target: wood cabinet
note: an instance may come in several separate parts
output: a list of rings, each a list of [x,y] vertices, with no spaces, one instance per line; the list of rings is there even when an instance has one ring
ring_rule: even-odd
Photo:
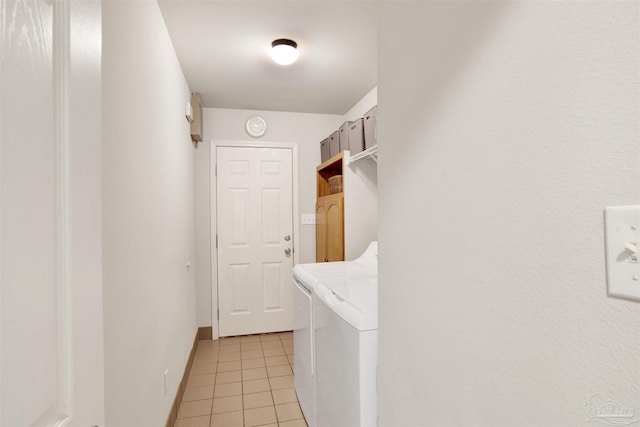
[[[323,262],[344,261],[344,202],[343,193],[339,193],[334,195],[326,196],[319,198],[316,204],[316,262]]]
[[[330,190],[329,179],[337,175],[342,176],[344,154],[340,153],[317,167],[317,191],[316,214],[316,262],[325,262],[342,261],[345,259],[344,242],[344,192],[340,192],[331,194]]]
[[[358,258],[373,240],[377,240],[377,174],[376,163],[372,160],[361,160],[354,163],[350,162],[351,157],[349,151],[343,151],[324,162],[316,168],[317,185],[316,216],[316,262],[331,262]],[[331,194],[329,180],[338,175],[342,176],[342,191]]]

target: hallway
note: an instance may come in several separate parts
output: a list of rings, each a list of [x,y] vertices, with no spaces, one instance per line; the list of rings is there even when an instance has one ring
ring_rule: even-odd
[[[257,426],[306,427],[293,386],[293,332],[276,333],[224,338],[213,341],[201,341],[198,346],[190,376],[178,414],[177,427],[226,427],[239,426],[252,427]]]

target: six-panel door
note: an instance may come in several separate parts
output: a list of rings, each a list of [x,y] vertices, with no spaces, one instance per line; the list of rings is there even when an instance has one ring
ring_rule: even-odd
[[[292,177],[292,150],[287,148],[217,147],[217,209],[219,318],[220,337],[287,330],[292,330],[292,278],[293,256]]]

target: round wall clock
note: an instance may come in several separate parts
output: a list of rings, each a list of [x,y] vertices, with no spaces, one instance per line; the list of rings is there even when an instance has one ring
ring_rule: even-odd
[[[245,128],[246,132],[251,136],[257,138],[262,136],[266,133],[267,127],[267,123],[262,117],[258,116],[253,116],[246,120]]]

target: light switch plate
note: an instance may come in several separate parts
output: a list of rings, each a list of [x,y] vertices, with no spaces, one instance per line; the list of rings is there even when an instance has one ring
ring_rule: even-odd
[[[315,225],[316,223],[316,215],[314,214],[302,214],[301,217],[301,224],[304,225]]]
[[[640,205],[629,206],[607,207],[604,212],[605,226],[605,245],[608,295],[640,301],[640,262],[638,262],[640,243]]]

